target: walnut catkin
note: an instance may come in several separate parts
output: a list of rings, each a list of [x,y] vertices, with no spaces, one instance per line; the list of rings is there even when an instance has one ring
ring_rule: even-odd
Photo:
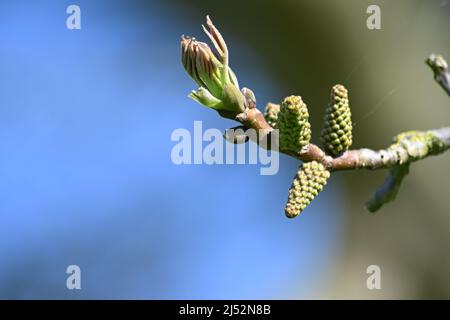
[[[285,98],[282,103],[278,117],[277,126],[279,130],[280,148],[281,149],[297,152],[301,150],[309,144],[311,136],[311,126],[309,122],[309,113],[306,105],[302,100],[300,96],[290,96]]]
[[[288,218],[293,218],[300,214],[320,192],[326,184],[327,181],[330,176],[330,172],[321,164],[313,160],[312,162],[304,163],[300,166],[296,176],[294,178],[291,187],[289,191],[287,203],[285,207],[285,213]]]
[[[352,128],[351,113],[349,105],[348,93],[345,87],[341,85],[335,85],[331,91],[330,100],[325,115],[324,122],[324,126],[321,133],[321,141],[324,147],[326,153],[333,156],[337,156],[349,149],[352,143]]]

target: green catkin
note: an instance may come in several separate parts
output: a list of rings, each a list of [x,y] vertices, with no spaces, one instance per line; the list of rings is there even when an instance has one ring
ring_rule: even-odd
[[[303,163],[299,168],[296,176],[294,177],[292,185],[289,191],[288,199],[285,208],[285,213],[288,218],[293,218],[300,214],[320,192],[326,184],[327,181],[330,176],[330,173],[322,164],[315,161],[312,161],[307,163]]]
[[[267,122],[271,127],[275,129],[277,128],[278,114],[280,110],[280,105],[278,104],[271,103],[269,102],[266,106],[264,115]]]
[[[280,149],[288,150],[293,152],[297,152],[303,149],[309,144],[311,136],[311,126],[308,120],[309,116],[308,110],[306,105],[302,100],[300,96],[290,96],[285,98],[282,103],[278,117],[277,126],[279,130]]]
[[[334,156],[337,156],[348,150],[352,143],[352,128],[351,113],[349,105],[348,93],[345,87],[341,85],[335,85],[331,91],[330,100],[325,115],[324,122],[324,126],[321,133],[321,141],[327,154]]]

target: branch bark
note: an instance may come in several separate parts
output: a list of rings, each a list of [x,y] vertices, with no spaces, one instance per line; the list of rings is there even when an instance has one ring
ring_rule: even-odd
[[[298,159],[305,162],[314,161],[320,162],[331,171],[359,169],[374,169],[391,168],[406,163],[410,163],[430,156],[439,154],[450,148],[450,127],[443,128],[424,131],[410,131],[398,134],[391,145],[385,149],[379,150],[378,151],[366,148],[346,151],[341,155],[334,158],[327,154],[317,145],[311,144],[306,148],[295,153],[291,151],[280,149],[280,152]],[[267,122],[262,112],[253,106],[247,109],[242,113],[237,115],[235,119],[240,122],[247,129],[263,130],[269,133],[274,130]],[[435,79],[448,94],[450,94],[450,76],[446,62],[441,56],[435,55],[430,55],[426,62],[432,69],[435,75]]]
[[[429,156],[436,155],[450,149],[450,126],[426,131],[409,131],[396,135],[392,144],[385,149],[377,151],[365,148],[356,150],[349,150],[337,157],[328,156],[318,145],[310,144],[304,149],[294,152],[277,147],[280,152],[291,156],[304,162],[316,161],[323,164],[330,171],[362,169],[375,169],[390,168],[389,174],[382,185],[378,188],[366,205],[367,209],[372,212],[376,211],[384,204],[395,199],[401,184],[408,172],[411,163],[425,158]],[[267,122],[262,112],[256,108],[256,101],[253,94],[251,99],[247,99],[246,107],[244,112],[234,117],[246,129],[252,128],[260,132],[264,132],[264,136],[278,133]],[[434,79],[450,97],[450,76],[447,63],[440,55],[431,54],[426,61],[434,73]],[[264,140],[259,137],[257,142]]]

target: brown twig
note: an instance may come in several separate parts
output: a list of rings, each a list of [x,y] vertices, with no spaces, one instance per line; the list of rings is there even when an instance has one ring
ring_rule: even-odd
[[[307,148],[296,153],[284,149],[278,150],[281,152],[305,162],[316,161],[323,164],[327,168],[332,171],[356,169],[375,169],[388,168],[408,162],[412,162],[429,156],[438,154],[450,148],[450,127],[425,131],[411,131],[400,134],[395,137],[394,142],[388,148],[376,151],[369,149],[365,149],[349,150],[338,157],[334,158],[328,155],[318,146],[314,144],[310,144]],[[255,108],[246,111],[235,118],[242,123],[245,129],[251,128],[256,130],[263,129],[269,131],[273,130],[266,121],[262,112]]]
[[[322,164],[331,171],[358,169],[375,169],[390,168],[389,174],[385,181],[376,191],[372,197],[366,204],[367,209],[372,212],[376,211],[384,204],[395,199],[402,181],[409,171],[410,163],[434,155],[440,154],[450,148],[450,127],[425,131],[409,131],[397,135],[391,145],[385,149],[376,151],[367,148],[347,151],[337,157],[328,156],[318,145],[311,144],[297,152],[280,149],[280,152],[296,158],[304,162],[316,161]],[[246,107],[244,111],[234,118],[241,123],[245,129],[263,130],[267,134],[276,132],[267,122],[263,114],[255,107],[256,101],[253,94],[247,104],[252,107]],[[450,76],[447,63],[442,56],[432,54],[426,61],[433,71],[436,82],[450,95]]]

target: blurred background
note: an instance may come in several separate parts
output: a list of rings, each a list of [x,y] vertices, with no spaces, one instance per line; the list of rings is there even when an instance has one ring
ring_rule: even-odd
[[[0,2],[0,254],[0,299],[181,299],[450,298],[450,204],[449,153],[413,164],[396,200],[373,215],[365,210],[364,203],[384,178],[386,171],[356,171],[336,173],[320,196],[296,220],[285,219],[283,208],[298,162],[281,154],[279,174],[261,177],[258,165],[173,165],[169,154],[176,143],[169,138],[176,128],[192,130],[194,121],[203,120],[203,129],[216,128],[223,130],[235,124],[185,97],[195,86],[181,66],[179,40],[181,33],[207,41],[200,27],[209,13],[227,41],[231,56],[229,60],[241,84],[254,90],[261,109],[267,101],[278,102],[290,94],[301,95],[309,107],[316,142],[332,84],[341,83],[349,89],[354,125],[354,148],[369,147],[374,149],[386,147],[396,133],[406,130],[435,128],[448,125],[450,114],[448,97],[434,81],[424,59],[432,52],[441,53],[450,60],[450,1],[363,1],[359,0],[279,1],[105,1],[18,1]],[[73,3],[81,7],[81,30],[66,29],[66,8]],[[66,289],[66,267],[73,264],[81,266],[81,290]],[[380,5],[382,30],[367,30],[367,8],[371,4]],[[366,289],[367,267],[374,264],[381,267],[381,290]]]

